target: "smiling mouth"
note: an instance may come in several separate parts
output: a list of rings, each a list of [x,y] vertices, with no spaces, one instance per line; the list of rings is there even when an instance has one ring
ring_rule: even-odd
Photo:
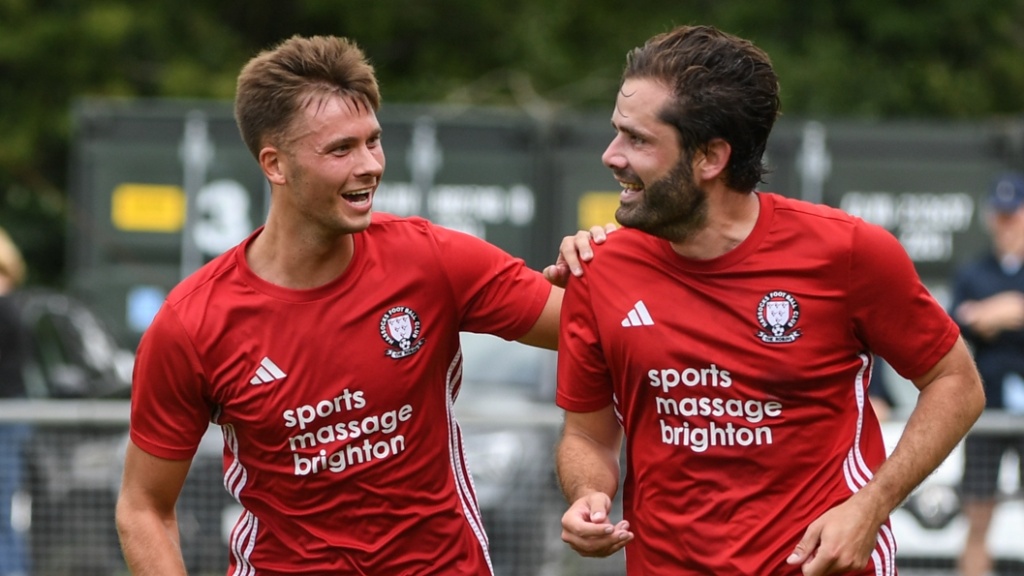
[[[620,194],[620,202],[625,202],[634,201],[643,194],[645,187],[640,183],[626,182],[620,181],[619,182],[622,188],[622,192]]]
[[[364,204],[370,202],[372,191],[370,190],[363,190],[347,193],[343,193],[342,196],[347,202],[358,205]]]

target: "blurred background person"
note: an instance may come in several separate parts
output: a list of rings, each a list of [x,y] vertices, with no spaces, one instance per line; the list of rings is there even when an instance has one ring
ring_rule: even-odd
[[[885,422],[891,419],[894,411],[897,407],[895,398],[892,390],[891,377],[886,373],[887,363],[882,359],[876,357],[876,365],[872,372],[871,377],[870,384],[868,388],[868,398],[879,422]]]
[[[0,228],[0,399],[21,398],[25,396],[22,368],[27,352],[27,338],[18,310],[10,295],[25,279],[25,264],[20,251],[5,231]],[[22,446],[28,434],[27,423],[0,423],[0,576],[28,576],[27,561],[21,534],[14,530],[12,522],[12,500],[15,493],[20,487],[23,468],[22,461]]]
[[[960,267],[954,278],[952,307],[953,315],[973,349],[986,392],[986,409],[1007,411],[1024,415],[1024,272],[1024,175],[1009,172],[998,178],[991,189],[985,214],[987,229],[991,237],[991,249]],[[1000,464],[1005,453],[1014,449],[1024,468],[1024,437],[1019,432],[996,435],[987,432],[969,434],[965,441],[965,460],[963,482],[964,512],[969,523],[968,534],[960,560],[961,573],[965,576],[982,576],[992,572],[992,561],[986,546],[987,534],[996,503],[995,497]]]

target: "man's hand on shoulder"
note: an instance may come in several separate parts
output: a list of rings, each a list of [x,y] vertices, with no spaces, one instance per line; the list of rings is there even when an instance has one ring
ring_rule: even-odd
[[[570,276],[583,276],[582,262],[590,261],[594,256],[592,244],[602,244],[607,239],[607,235],[618,228],[614,223],[609,223],[603,226],[594,226],[587,230],[580,230],[574,235],[564,237],[560,245],[559,254],[555,263],[544,268],[543,273],[546,279],[553,285],[564,288],[567,284]]]

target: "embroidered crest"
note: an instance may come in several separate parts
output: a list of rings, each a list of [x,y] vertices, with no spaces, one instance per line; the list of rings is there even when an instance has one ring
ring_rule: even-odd
[[[381,318],[379,325],[381,337],[391,348],[386,350],[385,354],[394,359],[400,359],[415,353],[425,344],[425,339],[420,339],[421,323],[416,313],[408,307],[402,306],[397,306],[388,310]]]
[[[800,315],[798,303],[792,295],[785,291],[775,290],[764,296],[757,307],[757,319],[763,329],[756,334],[764,343],[791,343],[801,336],[801,331],[795,327]]]

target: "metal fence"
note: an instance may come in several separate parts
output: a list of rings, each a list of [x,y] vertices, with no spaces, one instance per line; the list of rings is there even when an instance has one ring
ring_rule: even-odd
[[[10,499],[9,527],[23,544],[29,574],[37,576],[106,576],[127,574],[118,546],[113,516],[127,434],[128,404],[120,401],[0,401],[0,453],[0,466],[18,487]],[[497,576],[610,576],[624,573],[623,554],[600,560],[579,558],[560,541],[558,520],[566,507],[557,490],[549,459],[560,421],[555,410],[524,421],[504,421],[463,414],[468,455],[488,529]],[[892,517],[900,550],[898,558],[902,574],[951,574],[966,531],[966,524],[959,512],[957,485],[962,468],[962,453],[959,448]],[[219,433],[214,429],[201,447],[179,503],[179,518],[184,556],[192,575],[224,575],[227,562],[226,537],[238,510],[221,485]],[[1024,575],[1024,493],[1016,474],[1017,460],[1006,457],[1000,482],[1000,500],[989,536],[990,547],[996,556],[999,575]],[[975,428],[977,434],[1024,434],[1024,418],[987,413]],[[898,439],[901,421],[886,422],[887,441]],[[0,533],[0,567],[13,553]],[[20,457],[13,456],[13,446],[21,446]]]

